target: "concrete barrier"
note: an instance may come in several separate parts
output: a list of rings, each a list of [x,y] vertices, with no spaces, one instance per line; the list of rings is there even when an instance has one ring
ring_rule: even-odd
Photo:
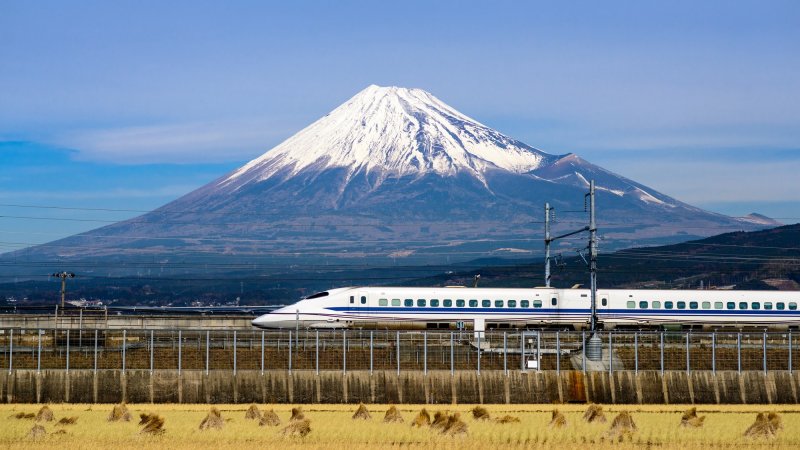
[[[18,370],[0,372],[0,401],[11,403],[114,403],[122,401],[137,403],[418,403],[424,404],[487,403],[552,403],[685,404],[748,403],[752,404],[797,403],[800,375],[782,371],[748,371],[740,373],[733,371],[666,371],[663,375],[658,371],[581,372],[577,371],[508,372],[500,371],[456,371],[453,375],[448,371],[406,371],[399,374],[393,371],[321,371],[273,371],[243,370],[234,374],[230,371],[126,370],[83,370]]]

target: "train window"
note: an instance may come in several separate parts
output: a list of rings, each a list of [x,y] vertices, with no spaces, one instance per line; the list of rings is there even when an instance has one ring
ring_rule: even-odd
[[[360,299],[361,304],[366,304],[367,302],[367,297],[365,296],[361,296]]]
[[[452,300],[450,299],[444,299],[443,302],[443,306],[446,307],[452,307]]]
[[[529,306],[529,301],[527,300],[521,300],[520,303],[520,307],[524,308],[528,308]]]
[[[727,308],[728,310],[732,310],[735,309],[735,302],[727,302]]]
[[[557,298],[551,298],[551,304],[552,306],[556,306],[558,302]]]
[[[797,310],[797,303],[793,302],[790,302],[789,305],[789,310]]]
[[[661,302],[659,301],[653,301],[652,304],[652,308],[655,309],[660,309],[661,307]]]
[[[647,309],[648,307],[648,302],[646,301],[640,301],[639,304],[639,308],[642,309]]]
[[[602,298],[601,303],[602,306],[607,306],[608,302],[606,298]]]
[[[504,301],[502,300],[495,300],[495,307],[502,308],[504,305]]]
[[[533,303],[533,307],[536,308],[541,308],[542,306],[542,301],[540,300],[534,300]]]
[[[350,304],[354,304],[354,300],[355,298],[354,296],[350,296]]]
[[[379,306],[388,306],[388,299],[382,298],[380,299],[379,300]]]
[[[683,301],[678,301],[677,304],[677,308],[680,309],[685,309],[686,307],[686,303]]]
[[[418,299],[417,302],[417,306],[420,307],[425,307],[426,305],[426,300],[424,299]]]
[[[785,308],[785,303],[781,302],[777,302],[779,303],[776,303],[776,309],[779,310],[784,310]]]
[[[463,299],[457,299],[456,302],[456,306],[459,307],[464,307],[465,305],[465,300]]]
[[[413,305],[413,299],[405,299],[404,302],[404,306],[408,307],[412,307]]]
[[[430,304],[431,307],[438,307],[439,305],[439,300],[437,299],[431,299]]]
[[[394,306],[401,306],[401,300],[399,299],[392,299],[391,301],[391,305]]]
[[[748,307],[747,302],[740,302],[739,305],[739,309],[742,310],[746,310]]]
[[[767,310],[772,310],[773,308],[773,304],[770,302],[765,302],[764,305],[764,309]]]
[[[665,309],[673,309],[673,302],[671,301],[665,301],[664,303]]]
[[[698,309],[698,302],[694,301],[693,301],[689,303],[690,309]]]
[[[760,302],[752,302],[751,304],[751,308],[754,310],[759,310],[761,305],[760,306]]]
[[[517,304],[516,300],[508,300],[508,305],[506,305],[510,308],[513,308],[517,306]]]
[[[481,303],[482,307],[487,308],[491,306],[491,301],[487,299],[483,299]]]
[[[634,309],[635,307],[635,301],[627,301],[627,308],[630,309]]]
[[[711,303],[706,301],[707,302],[702,302],[702,309],[711,309]]]
[[[723,302],[715,302],[714,305],[714,309],[723,309]]]
[[[476,299],[470,299],[469,302],[469,306],[472,307],[477,307],[478,305],[478,300]]]

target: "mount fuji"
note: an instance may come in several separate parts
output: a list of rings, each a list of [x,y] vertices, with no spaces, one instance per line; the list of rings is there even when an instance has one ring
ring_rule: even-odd
[[[777,224],[764,216],[733,218],[696,208],[593,164],[573,154],[551,155],[507,136],[463,114],[423,90],[373,85],[277,146],[238,169],[150,213],[86,233],[17,252],[16,257],[34,256],[56,259],[110,258],[120,260],[143,258],[165,262],[204,257],[278,261],[288,263],[354,261],[421,263],[465,260],[489,256],[540,256],[544,202],[556,207],[555,231],[578,229],[586,223],[583,200],[590,180],[595,180],[602,251],[638,245],[674,242],[736,230],[750,230]],[[583,241],[562,241],[565,251],[584,246]]]

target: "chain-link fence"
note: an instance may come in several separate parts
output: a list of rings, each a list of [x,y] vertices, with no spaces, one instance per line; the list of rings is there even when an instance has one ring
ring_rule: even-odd
[[[592,352],[583,352],[591,334],[586,332],[539,330],[494,330],[481,333],[460,331],[328,330],[300,330],[286,331],[249,329],[229,330],[0,329],[0,370],[31,369],[203,370],[208,371],[267,370],[346,371],[350,370],[413,371],[448,370],[453,371],[510,370],[623,370],[690,371],[694,370],[759,371],[792,371],[798,369],[796,350],[800,347],[800,332],[727,332],[605,331],[596,333],[600,343],[599,359],[591,359]]]

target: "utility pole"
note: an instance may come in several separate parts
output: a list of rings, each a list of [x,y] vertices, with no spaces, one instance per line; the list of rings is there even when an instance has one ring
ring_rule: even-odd
[[[589,204],[590,210],[590,222],[589,226],[590,240],[589,248],[590,254],[589,262],[590,278],[591,302],[591,315],[590,328],[593,333],[596,329],[596,308],[597,286],[597,232],[595,210],[595,183],[592,179],[590,182],[590,190],[588,194],[590,200]]]
[[[550,236],[550,218],[551,208],[549,203],[545,203],[545,271],[545,287],[550,287],[551,276],[550,259],[550,245],[551,241]]]
[[[76,275],[74,273],[66,272],[65,271],[60,273],[54,273],[50,276],[61,278],[61,308],[63,309],[65,305],[66,283],[66,278],[75,278]]]

